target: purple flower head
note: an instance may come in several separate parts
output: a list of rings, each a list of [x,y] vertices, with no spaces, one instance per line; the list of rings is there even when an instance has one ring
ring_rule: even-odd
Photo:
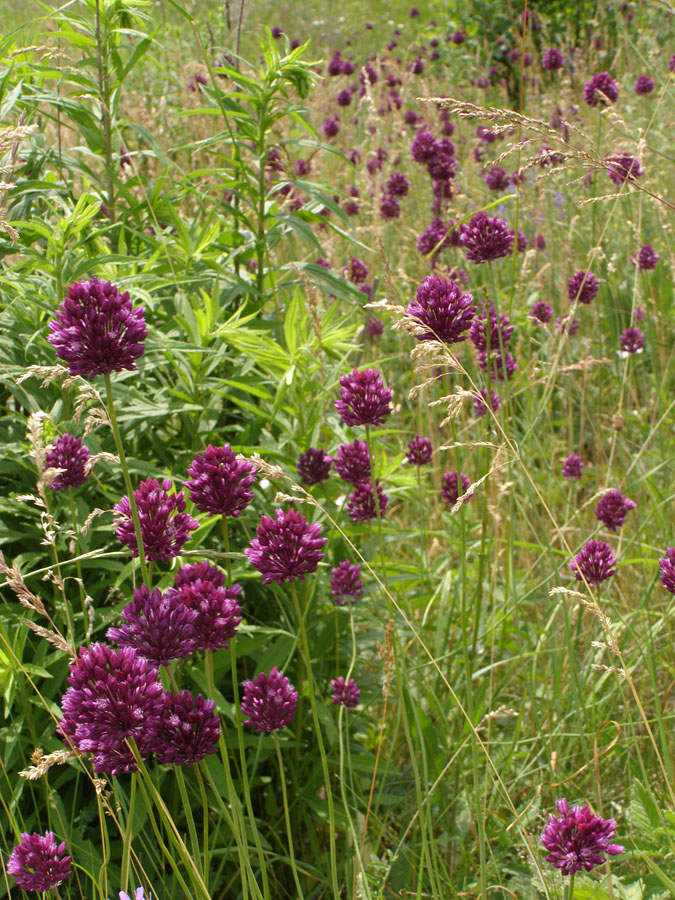
[[[195,649],[215,650],[227,648],[241,621],[242,609],[238,602],[243,589],[235,583],[230,587],[224,588],[224,575],[221,570],[205,561],[185,566],[178,571],[174,579],[174,588],[166,592],[178,602],[195,613],[193,628],[195,636]]]
[[[276,39],[278,39],[282,37],[283,33],[283,29],[279,26],[273,26],[271,30],[272,37]]]
[[[345,107],[350,105],[352,100],[352,93],[350,89],[346,88],[339,91],[337,95],[337,104],[340,106]]]
[[[572,875],[582,870],[591,871],[594,867],[603,863],[607,855],[616,855],[624,852],[624,847],[610,843],[616,829],[615,819],[604,819],[593,814],[588,806],[569,808],[566,799],[559,799],[556,806],[561,818],[552,815],[540,839],[549,853],[546,859],[555,868],[559,868],[562,875]]]
[[[145,352],[144,340],[147,335],[144,308],[133,308],[128,292],[121,294],[114,284],[94,278],[88,281],[76,283],[68,287],[66,297],[57,310],[55,319],[49,323],[50,334],[48,340],[54,347],[58,357],[68,363],[70,375],[80,375],[89,380],[96,375],[136,369],[135,361]]]
[[[421,57],[417,56],[409,65],[408,68],[411,73],[415,75],[423,74],[424,68],[424,62]]]
[[[621,351],[625,353],[632,354],[638,353],[644,347],[644,336],[638,328],[634,327],[630,327],[621,333],[619,341]]]
[[[167,478],[163,479],[161,487],[156,479],[148,478],[140,484],[134,495],[138,511],[142,539],[145,556],[148,561],[160,560],[166,562],[180,554],[183,546],[189,538],[189,532],[195,530],[199,523],[185,512],[185,498],[182,490],[169,495],[173,483]],[[134,557],[139,555],[130,502],[127,495],[113,507],[114,523],[118,540],[130,549]]]
[[[352,679],[346,682],[343,676],[337,678],[330,681],[333,692],[331,696],[332,703],[336,705],[341,705],[347,708],[355,708],[358,704],[361,692],[356,682]]]
[[[577,454],[573,453],[564,460],[562,470],[563,477],[570,480],[576,480],[581,478],[584,464],[580,457]]]
[[[21,835],[21,842],[11,852],[7,866],[7,873],[13,877],[20,888],[26,891],[39,892],[46,892],[59,885],[71,875],[71,857],[66,855],[66,842],[57,844],[55,834],[48,830],[44,835],[37,833]]]
[[[374,369],[366,369],[360,372],[355,367],[352,373],[340,377],[340,398],[335,404],[335,408],[340,415],[343,425],[354,426],[370,424],[377,425],[382,425],[392,411],[390,404],[392,395],[390,389],[385,388],[380,373]]]
[[[655,86],[654,80],[649,75],[640,75],[635,82],[635,93],[638,95],[643,95],[652,93]]]
[[[434,214],[439,215],[454,196],[454,183],[451,179],[444,181],[434,181],[432,186],[434,197],[430,205],[430,209]],[[448,235],[450,244],[455,245],[459,244],[459,231],[453,228]],[[447,229],[443,226],[444,232],[447,233]],[[418,250],[420,247],[420,242],[418,239]],[[443,246],[447,246],[446,242]]]
[[[368,266],[364,262],[357,258],[352,258],[344,270],[350,281],[351,281],[355,284],[362,284],[367,280],[369,272]]]
[[[198,92],[201,86],[207,84],[207,79],[205,75],[198,72],[191,75],[188,81],[188,90],[193,93]]]
[[[465,474],[461,473],[461,478],[457,471],[443,473],[443,481],[441,495],[442,501],[451,506],[455,504],[459,498],[459,484],[461,483],[462,496],[470,486],[470,479]],[[472,498],[468,495],[463,502],[466,503]]]
[[[229,444],[222,447],[214,447],[209,444],[204,452],[196,454],[187,471],[192,480],[185,482],[185,487],[189,490],[191,500],[200,511],[211,514],[238,517],[251,501],[253,494],[250,489],[256,478],[256,470],[254,464],[246,460],[237,459]]]
[[[298,579],[304,580],[305,576],[314,572],[324,555],[322,550],[328,539],[319,537],[322,527],[319,523],[310,524],[298,511],[292,509],[288,511],[276,509],[276,520],[263,515],[257,529],[257,536],[245,551],[250,563],[262,573],[264,585],[273,581],[281,584]]]
[[[385,189],[391,196],[404,196],[408,194],[410,183],[407,177],[402,173],[397,171],[391,174],[385,185]]]
[[[546,249],[546,239],[544,235],[538,234],[533,237],[533,247],[538,250],[542,250]]]
[[[445,182],[454,177],[457,171],[457,160],[451,155],[446,152],[437,152],[435,149],[434,154],[427,163],[427,169],[432,180]]]
[[[384,323],[376,317],[369,317],[367,324],[367,329],[368,335],[372,338],[378,338],[384,331]],[[366,287],[370,288],[370,285],[365,285],[361,287],[362,292]]]
[[[508,186],[507,173],[501,166],[492,166],[485,175],[485,183],[490,190],[499,191],[504,191]]]
[[[321,483],[328,479],[333,461],[331,457],[326,454],[325,450],[310,447],[305,453],[301,454],[298,460],[297,470],[301,482],[308,486]]]
[[[122,647],[134,649],[138,654],[157,666],[162,665],[168,666],[173,659],[188,658],[197,647],[194,622],[198,615],[179,601],[174,592],[163,594],[156,588],[151,592],[145,584],[134,591],[133,600],[122,610],[121,615],[124,624],[120,628],[112,627],[107,630],[107,638]]]
[[[544,301],[538,301],[533,304],[530,313],[530,317],[544,324],[549,322],[553,314],[553,308]]]
[[[364,589],[360,573],[360,565],[356,564],[352,564],[347,560],[343,560],[336,567],[331,570],[331,577],[330,581],[331,593],[335,604],[341,606],[345,606],[346,598],[350,599],[351,604],[355,604],[358,597],[362,595]]]
[[[350,161],[353,165],[357,165],[361,160],[361,155],[359,149],[351,149],[347,155]]]
[[[410,18],[414,18],[419,17],[420,13],[419,9],[415,7],[412,7],[409,12],[409,14]]]
[[[268,675],[263,672],[259,674],[252,680],[243,683],[244,690],[241,705],[242,713],[247,717],[245,724],[251,726],[259,733],[266,733],[282,729],[288,725],[294,717],[297,705],[298,694],[288,679],[274,666]]]
[[[354,489],[346,501],[345,508],[352,522],[366,522],[377,518],[377,511],[375,497],[372,484],[368,482],[364,482],[355,485]],[[389,495],[385,494],[378,480],[376,481],[377,497],[380,518],[383,518],[388,505]]]
[[[599,500],[595,510],[595,517],[605,525],[609,530],[614,532],[620,527],[624,525],[626,514],[631,510],[636,508],[635,502],[624,496],[619,489],[613,489],[605,493]]]
[[[658,262],[659,256],[649,243],[642,246],[637,254],[631,257],[632,262],[641,270],[653,270]]]
[[[439,252],[450,244],[448,237],[448,230],[441,218],[435,218],[428,227],[417,240],[417,248],[425,257],[435,251],[434,257],[434,261]],[[440,182],[435,182],[435,184],[440,184]]]
[[[299,177],[305,176],[311,174],[311,161],[303,157],[296,160],[293,165],[293,170],[295,175]]]
[[[426,465],[431,462],[433,451],[433,447],[429,438],[416,434],[413,439],[408,445],[408,450],[406,454],[406,461],[411,464],[418,466]]]
[[[474,415],[479,418],[485,417],[487,413],[488,401],[487,389],[481,389],[474,397],[473,403]],[[493,412],[496,412],[500,404],[500,396],[493,390],[491,390],[490,397],[490,406]]]
[[[487,319],[488,313],[484,310],[477,314],[471,325],[469,336],[473,345],[478,352],[488,352],[488,338],[489,336],[489,352],[500,354],[502,346],[506,350],[515,326],[509,325],[510,317],[502,312],[498,315],[491,303],[489,309],[489,335],[487,325]]]
[[[327,269],[331,269],[332,268],[331,264],[329,260],[324,258],[318,257],[315,261],[316,264],[321,266]]]
[[[366,441],[355,439],[352,443],[344,444],[339,447],[335,461],[335,472],[345,481],[354,485],[369,481],[371,472],[371,465]]]
[[[355,66],[352,62],[348,60],[343,60],[341,67],[341,74],[349,76],[349,75],[353,74],[355,70]]]
[[[670,73],[675,73],[675,54],[673,54],[669,60],[668,67]]]
[[[163,688],[157,677],[157,669],[147,660],[141,657],[131,648],[116,650],[102,644],[94,643],[89,648],[81,647],[79,657],[70,663],[69,686],[61,701],[63,716],[57,729],[66,741],[81,753],[93,753],[94,771],[118,774],[137,770],[136,762],[126,743],[127,739],[134,739],[143,758],[149,755],[148,741],[150,733],[161,717],[163,706]]]
[[[400,214],[400,206],[395,197],[385,194],[382,199],[380,205],[380,213],[383,220],[390,220],[398,218]]]
[[[607,165],[606,171],[609,178],[615,185],[620,185],[628,181],[633,181],[642,175],[644,171],[641,167],[638,159],[625,152],[621,152],[614,156],[606,157],[604,161]]]
[[[578,331],[581,321],[578,317],[573,317],[570,315],[561,315],[556,318],[555,326],[558,331],[565,333],[570,337],[574,336]]]
[[[323,123],[322,128],[324,134],[326,138],[331,138],[337,135],[339,131],[339,121],[335,118],[326,118]]]
[[[207,755],[216,751],[220,735],[220,725],[213,700],[203,698],[201,694],[194,696],[185,689],[176,695],[166,691],[163,696],[163,711],[159,722],[154,726],[150,739],[150,748],[160,762],[173,765],[195,765]]]
[[[660,579],[664,588],[671,593],[675,594],[675,548],[669,547],[666,550],[666,557],[659,559],[660,573]]]
[[[359,203],[354,200],[347,200],[344,205],[344,210],[347,215],[352,216],[359,214],[360,208]]]
[[[467,336],[465,332],[471,327],[476,310],[472,294],[462,292],[461,287],[455,282],[431,275],[425,278],[418,287],[415,300],[408,306],[407,313],[419,321],[428,331],[414,336],[421,341],[436,340],[451,344],[463,341]]]
[[[570,567],[574,574],[576,579],[580,581],[584,578],[591,585],[600,584],[615,574],[617,560],[610,548],[604,541],[590,540],[582,548],[570,563]]]
[[[433,157],[435,150],[435,139],[431,131],[424,129],[420,129],[417,133],[411,144],[411,154],[413,159],[417,162],[423,164],[427,164]]]
[[[528,240],[525,234],[518,230],[517,235],[517,252],[520,253],[524,252],[528,244]]]
[[[406,125],[415,126],[423,120],[422,116],[412,109],[408,109],[404,114],[404,122]],[[432,137],[432,143],[433,141],[433,134]],[[416,160],[419,162],[422,160]]]
[[[467,33],[463,30],[458,30],[452,34],[450,39],[454,44],[459,45],[465,42],[467,38]]]
[[[548,71],[555,71],[561,69],[564,65],[564,57],[560,50],[554,46],[546,50],[542,56],[542,67]]]
[[[333,77],[337,76],[341,74],[341,70],[342,64],[341,55],[340,51],[336,51],[327,66],[326,71],[328,75]]]
[[[590,80],[585,83],[583,92],[585,102],[592,107],[596,107],[600,103],[604,105],[616,102],[618,95],[618,86],[616,81],[606,72],[599,72],[592,76]]]
[[[491,379],[494,381],[504,381],[504,374],[509,381],[517,369],[518,364],[510,352],[505,351],[503,355],[499,352],[489,354]],[[483,371],[487,371],[488,367],[488,355],[486,351],[480,351],[477,356],[477,360],[480,367]]]
[[[509,228],[507,223],[497,217],[488,217],[486,212],[482,210],[471,218],[469,222],[462,225],[460,229],[460,243],[466,251],[467,259],[478,264],[508,256],[512,250],[515,236],[513,230]]]
[[[90,456],[88,449],[83,445],[82,440],[69,434],[65,434],[57,438],[45,457],[45,468],[64,469],[49,485],[52,490],[61,491],[80,486],[88,479],[85,466]]]
[[[591,271],[578,271],[568,279],[568,287],[567,291],[570,302],[579,302],[585,304],[590,304],[597,295],[600,283],[598,278]]]

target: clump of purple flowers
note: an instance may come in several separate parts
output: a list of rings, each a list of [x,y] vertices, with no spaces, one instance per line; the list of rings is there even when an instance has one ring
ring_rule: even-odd
[[[486,211],[482,210],[460,227],[460,243],[466,252],[467,259],[475,263],[479,264],[504,257],[510,254],[513,248],[515,236],[514,231],[508,227],[508,223],[497,217],[488,217]]]
[[[221,570],[205,561],[181,567],[174,577],[174,588],[166,592],[178,602],[196,614],[192,626],[195,637],[195,649],[214,650],[227,648],[241,621],[242,610],[238,600],[243,590],[236,584],[224,588],[225,576]]]
[[[183,546],[189,538],[189,533],[197,528],[199,523],[185,512],[185,498],[182,490],[171,494],[172,482],[167,478],[163,479],[161,486],[156,479],[149,478],[142,482],[134,494],[140,525],[141,535],[145,557],[149,561],[159,560],[166,562],[180,554]],[[113,509],[117,538],[132,551],[135,558],[139,553],[129,497],[125,496]]]
[[[406,454],[406,459],[408,463],[418,466],[425,465],[432,461],[433,447],[430,438],[415,434],[413,439],[408,445],[408,450]]]
[[[564,478],[571,480],[576,480],[581,478],[584,464],[580,457],[576,454],[572,453],[563,461],[562,474]]]
[[[391,390],[384,386],[380,373],[374,369],[366,369],[360,372],[355,366],[352,373],[340,377],[340,399],[335,402],[335,408],[341,417],[342,423],[348,426],[371,425],[381,425],[391,413]]]
[[[86,464],[90,457],[87,447],[83,445],[82,440],[69,434],[65,434],[57,438],[45,456],[45,467],[64,470],[52,480],[50,486],[52,490],[61,491],[80,486],[87,480]]]
[[[638,327],[630,327],[622,332],[619,339],[619,343],[621,351],[630,355],[637,353],[643,349],[644,343],[644,336]]]
[[[364,589],[362,580],[360,576],[360,565],[356,564],[352,564],[347,560],[343,560],[336,567],[331,570],[331,577],[330,581],[331,593],[334,599],[335,604],[341,606],[345,605],[346,598],[350,599],[351,604],[356,603],[358,597],[362,595]]]
[[[548,71],[555,71],[561,69],[564,65],[564,56],[558,48],[554,47],[551,47],[546,50],[542,56],[542,67]]]
[[[296,510],[285,511],[277,508],[275,520],[263,515],[257,529],[257,535],[245,552],[251,564],[262,573],[264,585],[273,581],[281,584],[298,579],[304,580],[305,576],[314,572],[324,555],[322,551],[328,539],[320,537],[322,526],[318,523],[311,524]]]
[[[347,482],[355,485],[369,480],[371,471],[371,464],[367,445],[365,441],[355,439],[352,443],[344,444],[339,447],[335,461],[335,469],[340,478]]]
[[[203,698],[201,694],[194,696],[185,689],[176,695],[166,691],[163,696],[163,713],[160,721],[153,730],[150,740],[150,748],[160,762],[176,766],[183,765],[195,765],[206,756],[216,751],[220,735],[220,723],[213,700]]]
[[[642,175],[644,171],[641,167],[638,159],[626,152],[621,152],[616,155],[605,158],[607,175],[614,184],[620,185],[628,181],[633,181]]]
[[[615,574],[617,560],[609,546],[605,542],[596,540],[589,540],[570,563],[570,567],[574,574],[576,579],[580,581],[584,579],[591,585],[600,584]]]
[[[377,506],[372,484],[365,482],[357,484],[347,500],[345,508],[350,519],[354,522],[364,522],[374,520],[378,515],[378,507],[380,518],[384,517],[387,508],[389,497],[383,490],[380,483],[376,480],[377,500]]]
[[[562,315],[557,317],[555,324],[556,329],[561,332],[568,335],[570,337],[574,336],[577,332],[582,321],[577,317],[573,317],[569,315]]]
[[[594,867],[603,863],[607,855],[616,855],[625,851],[623,846],[610,843],[616,829],[615,819],[604,819],[593,814],[588,806],[570,808],[565,799],[559,799],[556,805],[560,818],[552,814],[540,840],[549,852],[546,859],[564,875],[572,875],[582,870],[591,871]]]
[[[474,395],[473,403],[474,415],[479,418],[485,417],[487,413],[488,403],[488,394],[486,389],[481,389],[478,393]],[[493,390],[491,390],[489,404],[492,411],[496,412],[500,404],[500,396]]]
[[[659,559],[660,573],[660,579],[664,588],[671,593],[675,595],[675,548],[669,546],[666,550],[666,557]]]
[[[341,705],[347,708],[355,708],[358,704],[361,692],[355,680],[351,679],[345,681],[344,677],[341,676],[330,681],[333,692],[331,696],[332,703],[336,705]]]
[[[324,121],[322,127],[323,132],[325,137],[330,139],[338,134],[339,130],[339,122],[337,118],[333,118],[327,117]]]
[[[595,510],[595,517],[600,521],[611,531],[615,531],[624,525],[626,514],[631,510],[636,508],[636,503],[623,495],[619,489],[613,489],[606,492],[599,500]]]
[[[533,304],[530,313],[530,317],[544,324],[548,323],[551,319],[553,315],[553,308],[544,301],[538,301]]]
[[[250,489],[256,478],[256,469],[253,463],[236,457],[229,444],[225,444],[222,448],[209,445],[203,453],[197,453],[186,472],[192,480],[186,482],[185,487],[189,490],[191,500],[200,511],[211,514],[238,517],[251,501],[253,494]]]
[[[506,351],[502,354],[498,352],[489,354],[484,350],[477,353],[477,360],[480,367],[483,371],[488,371],[488,364],[490,368],[490,374],[493,381],[503,381],[505,376],[509,381],[518,367],[518,363],[510,352]]]
[[[425,278],[418,287],[415,300],[408,306],[407,313],[416,319],[429,330],[421,334],[414,335],[421,341],[436,340],[451,344],[465,340],[467,336],[465,333],[471,326],[476,310],[472,294],[463,293],[458,283],[433,275]]]
[[[603,104],[614,103],[618,97],[618,86],[616,81],[606,72],[600,72],[593,75],[591,79],[585,83],[583,95],[586,103],[592,107],[596,107],[599,103]]]
[[[463,496],[469,487],[471,482],[467,475],[463,473],[461,475],[456,471],[443,473],[443,481],[441,493],[442,501],[447,504],[453,506],[458,500],[460,495],[459,486],[461,483],[461,492]],[[466,496],[462,502],[468,503],[472,496]]]
[[[301,454],[298,460],[297,470],[301,482],[306,485],[309,486],[321,483],[328,479],[333,462],[333,458],[327,455],[324,449],[310,448],[305,453]]]
[[[452,243],[448,233],[448,229],[443,222],[441,218],[434,218],[428,227],[419,237],[416,245],[418,250],[422,255],[427,256],[435,251],[432,262],[435,262],[439,252]]]
[[[469,336],[473,345],[479,353],[483,352],[500,353],[501,348],[507,348],[515,326],[509,325],[510,319],[508,315],[502,313],[498,314],[491,303],[488,310],[482,310],[474,319],[471,325]]]
[[[503,191],[507,189],[509,183],[506,172],[502,167],[495,165],[489,169],[485,176],[485,183],[490,190],[499,191]]]
[[[58,308],[55,319],[49,323],[50,334],[48,340],[54,347],[58,356],[68,364],[70,374],[90,379],[97,375],[136,369],[135,360],[143,355],[145,347],[144,340],[147,335],[144,308],[133,308],[128,292],[120,293],[116,285],[94,278],[88,281],[76,283],[68,287],[66,297]]]
[[[350,281],[355,284],[361,284],[366,282],[369,272],[368,266],[364,262],[359,259],[354,257],[350,261],[348,265],[345,269]]]
[[[578,271],[568,279],[568,287],[567,291],[570,302],[579,302],[585,304],[590,304],[597,294],[599,289],[599,280],[591,271]]]
[[[420,129],[413,140],[411,146],[411,153],[413,160],[421,164],[426,164],[432,159],[434,152],[435,139],[432,132],[426,129]]]
[[[44,835],[37,833],[21,835],[21,842],[11,852],[7,866],[7,873],[14,878],[19,887],[26,891],[39,892],[46,892],[58,886],[71,875],[71,857],[66,854],[66,842],[57,844],[55,834],[47,830]]]
[[[638,95],[645,95],[653,92],[655,85],[654,79],[647,75],[641,75],[636,79],[635,86],[635,93]]]
[[[290,723],[296,713],[298,693],[288,679],[274,666],[267,676],[263,671],[252,680],[243,683],[244,690],[241,705],[242,713],[247,717],[245,724],[251,726],[259,733],[268,733],[282,729]]]
[[[648,244],[643,244],[637,254],[631,257],[633,264],[637,266],[639,270],[653,270],[656,266],[659,256],[653,248]]]
[[[178,599],[174,591],[163,594],[156,588],[151,592],[145,584],[134,591],[133,599],[121,612],[123,626],[108,628],[107,637],[122,647],[134,649],[137,653],[155,665],[170,665],[172,660],[189,657],[196,648],[196,639],[194,625],[197,614]]]
[[[385,189],[387,193],[393,196],[404,196],[408,194],[410,183],[407,177],[402,173],[397,171],[392,173],[385,184]]]

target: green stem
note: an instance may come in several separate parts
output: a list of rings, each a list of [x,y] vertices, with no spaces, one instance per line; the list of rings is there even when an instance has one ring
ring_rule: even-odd
[[[571,873],[570,876],[568,885],[565,892],[565,900],[573,900],[574,885],[575,873]]]
[[[80,553],[79,534],[74,497],[74,493],[72,487],[68,491],[70,504],[70,508],[75,538],[76,564],[76,568],[83,615],[83,629],[87,632],[87,616],[85,598],[86,594],[84,589],[81,565],[79,557]]]
[[[225,553],[228,554],[226,558],[227,580],[227,586],[230,587],[232,583],[231,561],[229,556],[230,548],[228,523],[224,514],[221,518],[221,529],[224,543]],[[233,679],[234,677],[234,671],[233,673]]]
[[[380,561],[382,570],[382,577],[386,592],[389,608],[389,618],[392,618],[392,610],[391,601],[389,598],[388,580],[384,550],[382,520],[374,468],[374,459],[371,442],[370,425],[365,424],[366,436],[366,442],[369,458],[371,474],[371,485],[373,490],[378,532]]]
[[[208,886],[209,870],[209,854],[208,850],[209,844],[209,808],[204,784],[197,762],[192,767],[194,773],[197,781],[202,805],[203,817],[203,868],[205,884]]]
[[[130,504],[138,550],[138,554],[142,580],[147,587],[151,586],[147,569],[139,517],[134,493],[127,464],[119,427],[116,416],[110,374],[106,373],[104,377],[106,392],[106,404],[117,451],[122,469],[125,486]]]
[[[133,820],[135,805],[138,777],[137,773],[132,773],[130,794],[126,826],[123,843],[121,875],[122,889],[126,893],[128,889],[131,844],[133,832]]]
[[[273,735],[276,751],[280,777],[285,821],[287,833],[288,848],[294,880],[299,900],[304,900],[304,895],[301,886],[295,858],[293,838],[289,810],[286,785],[283,762],[277,731],[273,731]]]
[[[191,807],[181,766],[179,765],[174,767],[175,774],[188,825],[193,856],[201,875],[207,884],[206,874],[209,868],[202,869],[202,864],[200,852],[200,846]]]

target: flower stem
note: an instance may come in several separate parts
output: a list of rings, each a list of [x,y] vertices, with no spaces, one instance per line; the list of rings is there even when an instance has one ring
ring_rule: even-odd
[[[298,900],[304,900],[304,895],[301,886],[295,858],[293,839],[290,818],[286,785],[283,762],[280,745],[278,737],[278,733],[274,730],[273,735],[277,757],[282,791],[282,795],[287,835],[289,856],[293,873],[294,880],[298,896]]]
[[[570,874],[569,883],[565,891],[564,900],[573,900],[574,882],[575,876],[574,872]]]
[[[150,583],[146,563],[139,517],[136,502],[125,455],[115,411],[110,373],[105,373],[104,378],[106,393],[106,404],[115,443],[123,473],[124,480],[130,504],[136,537],[141,575],[143,582],[149,589]]]
[[[123,843],[122,864],[121,873],[122,891],[127,892],[128,888],[131,842],[133,831],[133,823],[138,775],[134,771],[131,778],[130,794],[126,826]]]
[[[227,579],[227,586],[230,587],[232,583],[231,562],[229,555],[230,549],[228,525],[226,517],[223,515],[221,518],[221,528],[225,552],[227,555],[226,559]]]
[[[200,847],[191,806],[187,793],[185,782],[181,766],[174,766],[174,770],[187,821],[192,850],[192,854],[198,869],[204,880],[205,885],[208,887],[208,868],[203,871],[200,851]]]
[[[83,629],[87,632],[87,615],[81,565],[80,559],[79,532],[73,490],[71,486],[68,490],[73,528],[75,537],[76,567],[80,596],[82,604],[83,620]]]

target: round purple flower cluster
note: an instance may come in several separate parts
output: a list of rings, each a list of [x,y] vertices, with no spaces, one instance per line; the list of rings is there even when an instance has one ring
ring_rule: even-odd
[[[364,589],[362,580],[360,576],[360,565],[356,564],[352,564],[347,560],[343,560],[336,567],[331,570],[331,577],[330,581],[331,593],[335,604],[341,606],[345,606],[346,598],[350,599],[351,604],[356,603],[358,597],[362,595]]]
[[[19,887],[26,891],[45,893],[58,886],[71,875],[71,857],[66,854],[66,842],[58,844],[54,833],[48,830],[44,835],[37,833],[21,835],[21,842],[11,852],[7,865],[7,873],[14,878]]]
[[[530,317],[543,324],[549,323],[553,315],[553,308],[544,301],[538,301],[533,304],[530,313]]]
[[[467,336],[465,332],[471,327],[476,310],[472,294],[463,293],[458,283],[433,275],[425,278],[418,287],[415,300],[408,306],[407,314],[416,319],[429,330],[416,336],[419,341],[436,340],[451,344],[465,340]]]
[[[572,452],[563,462],[562,473],[563,477],[569,480],[578,480],[582,475],[584,463],[578,455]]]
[[[654,79],[647,75],[641,75],[636,79],[635,86],[635,93],[638,95],[645,95],[653,92],[655,85]]]
[[[142,482],[134,494],[140,525],[141,535],[145,557],[149,561],[159,560],[166,562],[180,554],[183,546],[189,538],[189,533],[197,528],[199,523],[185,512],[185,498],[182,490],[169,495],[173,483],[167,478],[163,479],[161,487],[156,479],[149,478]],[[130,548],[135,558],[139,553],[129,497],[125,496],[113,509],[117,538],[126,546]]]
[[[240,711],[247,717],[245,724],[255,729],[256,733],[268,733],[283,729],[292,721],[297,707],[298,693],[288,679],[274,666],[268,674],[261,672],[253,679],[243,683],[243,694]]]
[[[559,799],[556,805],[560,818],[552,815],[540,839],[549,853],[546,859],[564,875],[572,875],[582,870],[589,871],[604,862],[607,855],[616,855],[624,852],[624,847],[610,843],[616,829],[615,819],[603,819],[593,814],[588,806],[570,808],[565,799]]]
[[[461,475],[456,471],[443,473],[443,482],[441,494],[442,501],[452,507],[458,500],[460,495],[459,488],[460,482],[462,496],[466,492],[470,485],[470,479],[463,472]],[[472,496],[467,496],[462,502],[468,503]]]
[[[194,611],[195,617],[192,623],[196,649],[215,650],[227,648],[241,621],[242,610],[238,601],[243,589],[236,584],[224,588],[225,576],[221,570],[206,561],[202,561],[179,568],[174,578],[174,587],[166,593],[189,610]]]
[[[45,467],[64,470],[51,481],[50,488],[56,491],[62,491],[79,486],[87,480],[86,464],[90,457],[87,447],[83,445],[82,440],[69,434],[64,434],[57,439],[45,455]]]
[[[355,485],[370,480],[371,464],[367,445],[365,441],[355,439],[352,443],[344,444],[339,447],[335,461],[335,469],[340,478],[349,483]]]
[[[408,450],[406,454],[406,459],[408,463],[418,466],[426,465],[431,461],[433,453],[433,447],[429,438],[416,434],[413,439],[408,445]]]
[[[130,648],[154,665],[170,665],[171,660],[190,657],[197,645],[194,625],[198,614],[184,604],[174,591],[163,594],[156,588],[152,591],[144,584],[138,589],[134,590],[133,600],[121,610],[122,626],[108,628],[107,637],[123,648]]]
[[[515,237],[514,231],[508,227],[506,222],[497,217],[488,217],[486,211],[482,210],[460,227],[460,233],[459,242],[466,252],[467,259],[478,264],[498,259],[509,255],[512,251]]]
[[[479,418],[486,417],[488,406],[488,394],[486,389],[481,389],[478,393],[474,395],[473,403],[474,415]],[[493,413],[496,412],[500,404],[500,396],[492,389],[490,395],[489,405]]]
[[[648,244],[643,244],[637,254],[631,257],[633,264],[637,266],[639,270],[643,271],[648,270],[653,270],[658,262],[659,256],[653,248]]]
[[[189,691],[185,690],[175,695],[166,690],[163,695],[163,710],[160,720],[153,729],[149,743],[149,749],[155,755],[159,762],[176,766],[185,765],[194,765],[206,756],[216,751],[220,736],[220,724],[213,700],[203,698],[201,694],[193,696]]]
[[[617,560],[610,548],[605,542],[596,540],[589,540],[570,563],[570,567],[574,574],[576,579],[580,581],[585,579],[590,585],[600,584],[615,574]]]
[[[660,573],[660,579],[664,588],[671,593],[675,595],[675,548],[669,546],[666,550],[666,556],[659,559]]]
[[[599,72],[592,76],[590,80],[585,83],[583,93],[585,102],[592,107],[596,107],[600,104],[614,103],[618,97],[618,86],[616,81],[606,72]]]
[[[591,271],[578,271],[568,279],[568,286],[567,291],[570,302],[579,302],[583,304],[590,304],[596,296],[598,292],[600,283],[597,277]]]
[[[347,513],[352,522],[365,522],[370,521],[378,517],[383,518],[387,508],[389,497],[383,490],[378,479],[376,482],[377,502],[372,484],[368,482],[362,482],[355,485],[354,489],[349,496],[345,505]]]
[[[626,515],[631,510],[636,508],[635,502],[624,496],[619,489],[613,489],[605,493],[599,500],[595,510],[595,517],[600,521],[611,531],[615,531],[624,525]]]
[[[304,580],[305,576],[314,572],[324,555],[322,551],[328,539],[320,537],[322,526],[318,523],[311,524],[296,510],[285,511],[277,508],[275,520],[263,515],[257,529],[257,535],[245,552],[250,563],[262,573],[264,585],[273,581],[281,584],[298,579]]]
[[[620,350],[625,353],[632,355],[641,351],[644,345],[644,336],[640,330],[636,327],[630,327],[622,332],[619,339]]]
[[[331,696],[332,703],[336,705],[341,705],[347,708],[355,708],[358,704],[361,692],[356,682],[352,679],[346,680],[341,676],[330,681],[333,692]]]
[[[541,61],[542,63],[542,67],[547,71],[555,71],[561,69],[564,65],[564,56],[558,48],[554,47],[550,47],[543,53]]]
[[[200,511],[215,515],[238,517],[251,501],[253,494],[250,489],[256,478],[256,470],[254,465],[246,460],[237,459],[229,444],[219,447],[208,445],[204,453],[197,453],[186,472],[192,480],[185,482],[185,487],[190,491],[190,498]]]
[[[642,175],[644,171],[641,167],[638,159],[626,152],[621,152],[616,155],[605,158],[606,168],[607,175],[614,184],[620,185],[628,181],[633,181]]]
[[[360,372],[355,366],[352,373],[340,377],[340,399],[335,402],[335,407],[341,418],[342,423],[348,426],[371,425],[381,425],[391,413],[391,390],[384,387],[380,373],[374,369],[366,369]]]
[[[301,482],[306,485],[310,486],[324,482],[328,479],[333,462],[333,458],[327,455],[324,449],[310,448],[305,453],[301,454],[298,460],[297,470]]]

